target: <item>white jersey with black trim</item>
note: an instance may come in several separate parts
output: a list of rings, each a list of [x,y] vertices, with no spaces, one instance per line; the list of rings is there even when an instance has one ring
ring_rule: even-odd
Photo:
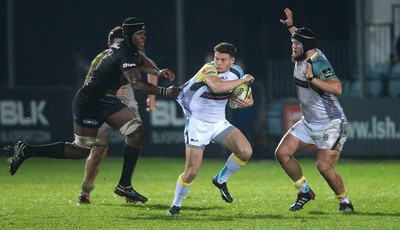
[[[294,81],[303,116],[309,123],[320,124],[324,124],[331,120],[340,119],[347,120],[337,97],[332,94],[324,92],[316,87],[305,78],[306,66],[306,60],[298,62],[296,61],[294,71]],[[330,63],[322,52],[318,48],[317,51],[311,58],[314,76],[322,80],[328,79],[337,78],[331,64]]]
[[[210,88],[206,85],[205,80],[208,75],[217,75],[225,81],[238,79],[244,76],[243,70],[238,65],[232,65],[229,72],[218,73],[216,68],[212,62],[206,64],[187,82],[182,86],[182,90],[176,99],[183,109],[186,117],[193,117],[202,121],[212,123],[226,119],[225,118],[225,113],[226,105],[231,93],[217,94],[212,92]]]

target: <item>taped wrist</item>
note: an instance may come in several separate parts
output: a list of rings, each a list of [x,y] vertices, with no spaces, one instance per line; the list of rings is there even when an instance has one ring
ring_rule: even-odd
[[[156,69],[154,69],[154,75],[159,76],[160,71]]]
[[[167,96],[167,88],[163,87],[160,87],[160,95],[165,96]]]

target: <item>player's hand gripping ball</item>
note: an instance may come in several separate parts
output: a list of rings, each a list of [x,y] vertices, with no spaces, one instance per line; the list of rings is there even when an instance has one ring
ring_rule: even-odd
[[[248,83],[242,83],[234,88],[228,101],[228,105],[233,109],[237,109],[238,107],[235,102],[236,98],[239,98],[243,100],[246,100],[248,96],[251,92],[251,88]]]

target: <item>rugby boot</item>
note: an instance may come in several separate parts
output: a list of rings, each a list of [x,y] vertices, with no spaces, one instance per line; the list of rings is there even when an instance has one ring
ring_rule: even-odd
[[[14,154],[11,159],[10,168],[9,166],[9,171],[11,175],[14,175],[18,169],[25,159],[29,158],[28,157],[24,152],[25,148],[26,148],[29,146],[26,142],[20,141],[16,143],[14,147]]]
[[[126,197],[126,201],[130,203],[133,202],[139,202],[144,203],[148,201],[148,199],[140,194],[136,191],[134,190],[132,186],[130,186],[124,187],[118,184],[115,188],[114,191],[114,193],[120,196]]]
[[[310,188],[309,192],[305,193],[300,193],[299,191],[298,196],[296,202],[290,206],[289,210],[292,211],[297,211],[303,208],[303,206],[311,200],[314,200],[316,195],[315,194]]]
[[[173,206],[170,207],[167,214],[170,215],[175,215],[179,213],[181,209],[181,207],[173,205]]]
[[[214,176],[212,180],[212,182],[219,190],[221,194],[222,199],[229,203],[232,203],[233,201],[233,199],[230,194],[227,187],[226,182],[219,184],[217,180],[217,176]]]
[[[348,213],[354,212],[354,209],[352,203],[341,202],[339,205],[339,211],[343,212]]]

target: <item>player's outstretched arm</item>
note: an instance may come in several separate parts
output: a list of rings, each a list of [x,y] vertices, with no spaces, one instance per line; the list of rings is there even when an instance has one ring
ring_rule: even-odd
[[[289,31],[291,34],[295,32],[297,29],[294,25],[293,17],[293,13],[292,12],[289,8],[285,8],[284,12],[286,16],[286,18],[285,20],[281,19],[280,20],[281,23],[286,26]]]
[[[127,70],[123,72],[124,77],[128,80],[131,86],[136,92],[140,92],[145,93],[151,95],[160,95],[172,98],[176,98],[179,93],[182,90],[178,87],[171,86],[167,88],[163,87],[159,87],[152,84],[148,82],[145,82],[141,80],[141,74],[139,68],[133,68]]]

